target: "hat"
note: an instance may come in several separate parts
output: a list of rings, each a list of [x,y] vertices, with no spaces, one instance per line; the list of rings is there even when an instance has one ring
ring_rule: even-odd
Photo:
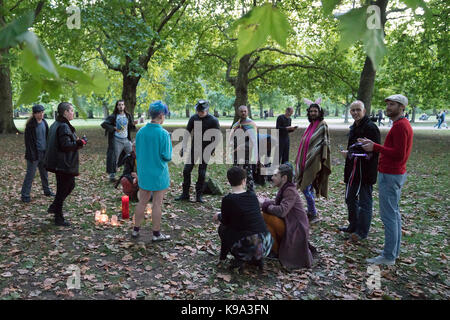
[[[35,113],[41,112],[45,110],[45,108],[41,105],[37,104],[39,105],[34,105],[32,108],[32,112]]]
[[[407,106],[408,104],[408,99],[404,96],[400,94],[394,94],[396,95],[392,95],[386,98],[385,97],[385,102],[389,100],[390,101],[398,102],[399,103],[404,106]]]
[[[209,102],[204,100],[199,100],[196,105],[196,107],[195,105],[196,111],[204,111],[209,109]]]

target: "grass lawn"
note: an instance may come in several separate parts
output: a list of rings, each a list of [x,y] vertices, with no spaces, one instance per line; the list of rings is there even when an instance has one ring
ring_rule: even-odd
[[[89,143],[80,153],[81,174],[76,179],[76,188],[66,201],[64,209],[73,226],[69,228],[54,227],[51,216],[46,211],[51,200],[43,195],[38,176],[34,179],[31,204],[23,204],[20,200],[20,191],[26,168],[23,135],[0,135],[0,168],[1,172],[0,189],[0,299],[450,299],[450,289],[448,260],[450,256],[448,243],[449,235],[449,158],[450,136],[447,131],[421,131],[415,133],[413,150],[408,165],[408,178],[403,190],[400,204],[403,221],[402,252],[395,266],[381,268],[381,289],[369,290],[366,283],[370,276],[365,259],[376,255],[376,251],[382,248],[384,233],[378,210],[378,189],[374,186],[374,214],[369,239],[358,244],[344,240],[342,235],[336,232],[337,227],[346,224],[347,212],[344,202],[343,165],[337,146],[346,143],[347,130],[331,130],[333,170],[329,185],[329,199],[318,199],[317,204],[322,220],[311,228],[311,241],[321,252],[312,269],[287,272],[276,261],[267,261],[264,273],[260,275],[251,268],[240,274],[216,266],[219,250],[217,227],[210,218],[220,209],[221,196],[206,196],[206,204],[174,202],[174,198],[181,192],[182,165],[169,164],[172,183],[164,202],[162,229],[173,237],[171,242],[152,244],[150,235],[151,219],[146,219],[140,238],[134,242],[130,237],[132,221],[122,221],[119,227],[94,225],[94,211],[103,207],[107,207],[107,215],[120,214],[122,190],[116,189],[108,182],[105,167],[107,140],[102,129],[95,126],[78,129],[89,137]],[[70,265],[78,266],[81,274],[81,289],[67,290],[66,281],[71,274],[68,270]],[[229,165],[209,165],[208,174],[221,182],[228,193],[225,174]],[[302,129],[293,134],[290,159],[294,159]],[[276,190],[267,184],[257,188],[257,193],[274,197]],[[56,191],[54,174],[49,174],[52,189]],[[193,186],[198,175],[195,168],[193,174]],[[130,211],[134,213],[134,202]]]

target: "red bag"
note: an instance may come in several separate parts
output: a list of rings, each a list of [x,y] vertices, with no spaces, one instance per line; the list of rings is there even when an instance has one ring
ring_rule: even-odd
[[[130,179],[126,177],[122,177],[120,181],[123,191],[124,194],[129,196],[130,200],[133,200],[137,199],[137,193],[138,189],[139,189],[137,184],[133,184],[130,180]]]

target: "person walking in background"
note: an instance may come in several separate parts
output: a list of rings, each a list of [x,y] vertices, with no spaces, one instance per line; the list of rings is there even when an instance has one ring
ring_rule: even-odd
[[[290,144],[289,133],[293,132],[298,126],[291,126],[292,121],[291,117],[294,111],[293,107],[289,107],[285,109],[285,114],[278,116],[276,123],[276,127],[279,131],[279,150],[280,164],[285,164],[283,163],[289,162],[289,156]]]
[[[44,166],[44,160],[46,148],[49,127],[44,117],[44,107],[40,104],[32,106],[32,116],[27,120],[24,137],[26,150],[25,153],[25,158],[27,161],[27,169],[21,191],[21,200],[26,203],[30,202],[30,193],[37,167],[39,170],[42,186],[45,196],[56,196],[49,187],[48,177],[48,173]]]
[[[171,236],[161,233],[161,222],[163,198],[170,185],[170,178],[168,164],[171,160],[172,156],[172,144],[169,133],[161,127],[169,111],[168,107],[161,101],[155,101],[149,106],[149,112],[152,120],[139,130],[136,136],[136,149],[137,173],[139,189],[138,194],[139,201],[135,210],[135,222],[132,234],[132,238],[138,238],[141,224],[144,218],[144,212],[153,191],[152,212],[152,229],[153,233],[152,240],[153,242],[169,240]]]
[[[381,109],[378,112],[378,126],[380,126],[382,124],[384,127],[384,123],[381,121],[384,119],[383,112]]]
[[[105,135],[108,135],[107,163],[106,170],[109,175],[110,182],[115,182],[115,175],[117,168],[117,164],[122,151],[124,151],[125,155],[131,153],[132,149],[131,136],[130,132],[136,130],[135,124],[138,122],[133,120],[132,115],[127,112],[124,100],[117,100],[115,106],[113,113],[105,119],[105,120],[101,125],[105,130]]]
[[[327,124],[324,120],[324,112],[320,105],[321,100],[320,98],[313,102],[307,99],[303,99],[309,106],[307,110],[307,114],[310,124],[301,138],[295,163],[295,170],[297,187],[302,191],[306,198],[308,210],[308,217],[311,223],[316,223],[319,219],[315,205],[314,190],[319,197],[321,195],[327,198],[328,192],[328,178],[331,172],[331,167],[330,144],[329,133]]]
[[[345,200],[347,205],[349,226],[345,227],[339,227],[339,230],[351,234],[352,241],[358,241],[367,238],[371,224],[373,207],[372,204],[372,196],[373,186],[376,182],[377,178],[378,153],[367,152],[362,149],[361,143],[356,142],[358,138],[367,138],[378,144],[380,143],[380,132],[376,124],[372,122],[366,114],[366,110],[362,101],[357,100],[350,105],[350,113],[355,122],[350,127],[347,150],[341,152],[345,158],[344,181],[346,183]]]
[[[395,94],[386,98],[386,115],[393,121],[393,125],[385,139],[384,146],[366,138],[359,138],[357,141],[363,144],[363,149],[368,152],[375,152],[380,153],[378,168],[378,181],[379,199],[380,217],[383,223],[385,236],[384,243],[384,248],[382,252],[379,256],[365,260],[369,263],[376,264],[394,265],[400,253],[400,247],[402,231],[401,224],[401,215],[399,209],[399,204],[402,187],[406,180],[406,165],[412,149],[413,137],[413,131],[409,121],[402,115],[408,103],[408,99],[404,96],[399,94]]]
[[[56,121],[50,127],[49,131],[47,148],[44,161],[47,171],[53,172],[56,176],[57,188],[56,195],[53,202],[48,209],[48,213],[54,213],[55,219],[55,225],[60,226],[70,226],[70,224],[64,217],[62,209],[65,200],[73,190],[75,186],[75,176],[79,176],[79,157],[78,150],[88,143],[86,137],[78,138],[75,129],[70,123],[74,116],[73,105],[67,102],[62,102],[58,105]]]

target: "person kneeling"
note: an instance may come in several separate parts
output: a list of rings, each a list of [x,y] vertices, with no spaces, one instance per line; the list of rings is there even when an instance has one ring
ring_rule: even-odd
[[[273,240],[270,233],[267,229],[260,211],[258,200],[254,192],[245,190],[246,182],[246,172],[242,168],[236,167],[231,167],[227,173],[227,177],[233,191],[227,195],[222,199],[221,212],[214,215],[213,220],[221,222],[218,231],[221,241],[220,263],[225,260],[229,251],[235,258],[231,264],[230,269],[238,268],[242,271],[245,262],[258,266],[261,271],[263,269],[264,259],[270,252],[272,246]]]
[[[307,215],[303,207],[300,196],[293,181],[293,168],[288,164],[282,164],[272,177],[274,186],[280,188],[274,200],[258,198],[262,208],[264,220],[274,239],[274,244],[272,248],[272,254],[278,257],[282,265],[287,269],[310,268],[313,260],[313,256],[317,251],[309,242],[309,224]]]

